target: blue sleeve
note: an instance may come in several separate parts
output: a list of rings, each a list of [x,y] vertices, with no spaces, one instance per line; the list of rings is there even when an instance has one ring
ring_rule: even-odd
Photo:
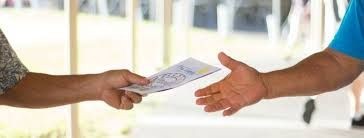
[[[357,59],[364,60],[364,0],[351,0],[351,1],[345,16],[339,29],[333,40],[330,45],[330,48],[334,50]]]

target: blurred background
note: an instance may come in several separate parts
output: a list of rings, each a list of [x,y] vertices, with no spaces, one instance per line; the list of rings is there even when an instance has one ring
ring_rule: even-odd
[[[217,53],[223,51],[235,58],[250,65],[263,72],[289,67],[306,57],[327,47],[338,27],[347,7],[347,0],[170,0],[77,0],[77,26],[77,74],[98,73],[113,69],[129,69],[146,76],[151,75],[164,68],[187,58],[192,57],[222,68],[217,59]],[[363,130],[351,128],[351,118],[354,109],[350,86],[331,93],[323,94],[316,97],[316,109],[309,124],[305,123],[302,117],[308,97],[281,98],[272,100],[265,100],[255,105],[243,109],[233,117],[222,117],[221,113],[204,113],[202,107],[195,105],[194,91],[220,79],[230,72],[226,68],[216,73],[183,86],[163,93],[153,94],[145,97],[143,102],[131,111],[114,110],[102,102],[82,102],[78,106],[79,117],[76,121],[79,126],[80,137],[90,138],[116,137],[133,138],[186,138],[256,137],[345,137],[359,137],[364,135]],[[0,26],[24,64],[32,71],[58,75],[69,74],[69,46],[71,17],[68,7],[70,3],[63,0],[0,0]],[[0,106],[0,137],[9,138],[19,137],[26,138],[56,138],[71,137],[70,106],[45,109],[25,109]]]

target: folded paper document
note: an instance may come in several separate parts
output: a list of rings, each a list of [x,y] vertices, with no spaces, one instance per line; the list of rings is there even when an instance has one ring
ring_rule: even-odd
[[[127,87],[121,88],[123,90],[132,91],[138,93],[142,95],[153,93],[160,92],[175,88],[180,86],[197,79],[213,73],[220,70],[220,68],[215,67],[202,62],[192,58],[189,58],[185,60],[160,72],[149,77],[147,78],[151,81],[150,84],[143,86],[134,84]]]

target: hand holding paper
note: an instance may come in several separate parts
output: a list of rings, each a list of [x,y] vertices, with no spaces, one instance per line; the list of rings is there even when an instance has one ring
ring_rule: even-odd
[[[149,84],[144,86],[135,84],[127,87],[121,88],[122,90],[131,91],[138,93],[142,95],[158,92],[164,91],[178,87],[192,81],[210,74],[220,70],[219,68],[212,66],[192,58],[189,58],[156,74],[155,74],[147,78],[151,81],[150,82]]]

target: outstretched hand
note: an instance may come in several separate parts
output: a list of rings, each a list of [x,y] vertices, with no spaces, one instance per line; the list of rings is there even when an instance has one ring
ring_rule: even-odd
[[[267,89],[262,78],[260,73],[256,70],[241,62],[235,60],[223,53],[219,53],[218,57],[220,61],[223,65],[231,70],[231,73],[229,74],[222,80],[210,85],[205,88],[196,91],[195,96],[199,98],[196,100],[196,104],[204,106],[204,110],[207,112],[215,112],[224,110],[223,113],[224,116],[228,116],[232,115],[237,112],[244,107],[250,105],[257,103],[267,95]]]

